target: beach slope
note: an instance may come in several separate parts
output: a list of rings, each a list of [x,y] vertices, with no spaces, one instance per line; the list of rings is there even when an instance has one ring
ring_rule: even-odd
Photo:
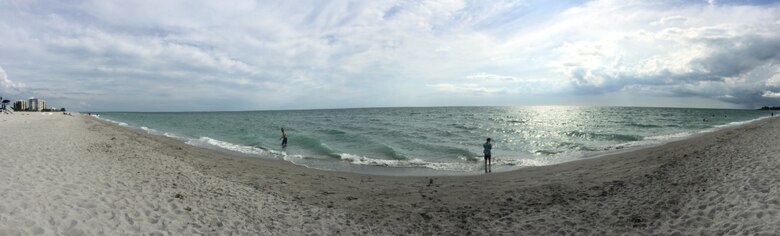
[[[18,113],[14,115],[0,115],[0,200],[0,235],[47,235],[118,234],[183,235],[199,234],[282,235],[320,234],[361,235],[370,234],[409,235],[458,235],[637,234],[660,235],[687,234],[725,234],[772,235],[780,232],[780,119],[766,119],[651,148],[550,166],[525,168],[515,171],[472,176],[430,177],[400,177],[376,176],[309,169],[281,161],[236,156],[186,145],[178,141],[115,125],[84,116],[44,115],[40,113]]]

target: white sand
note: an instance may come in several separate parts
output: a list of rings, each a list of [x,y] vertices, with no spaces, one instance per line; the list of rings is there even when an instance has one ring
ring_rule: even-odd
[[[718,235],[723,234],[780,235],[780,119],[769,119],[653,148],[593,159],[503,173],[458,177],[385,177],[313,170],[283,162],[237,157],[185,145],[177,141],[109,124],[80,115],[66,116],[59,114],[18,113],[0,117],[0,235],[178,235],[209,234],[270,235],[335,234],[350,235],[383,234],[499,235],[596,234]]]
[[[149,234],[154,235],[231,234],[303,234],[302,228],[292,227],[303,224],[303,215],[316,215],[323,209],[299,204],[292,201],[279,201],[278,197],[258,191],[253,188],[201,174],[185,163],[155,151],[161,144],[146,145],[109,132],[102,132],[103,125],[80,115],[71,117],[58,114],[46,116],[36,113],[17,113],[17,115],[0,115],[0,200],[0,235],[109,235],[126,234],[130,235]],[[323,221],[310,224],[309,228],[326,232],[330,222]],[[338,215],[340,211],[328,210],[329,214]],[[248,222],[246,217],[254,217]]]

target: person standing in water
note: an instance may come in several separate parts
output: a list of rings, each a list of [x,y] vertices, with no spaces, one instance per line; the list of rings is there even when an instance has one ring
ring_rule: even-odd
[[[484,151],[483,149],[483,151],[485,163],[485,173],[492,172],[491,169],[491,148],[492,150],[491,138],[487,138],[486,143],[483,144]]]
[[[281,132],[282,134],[280,138],[282,141],[281,145],[283,146],[281,147],[285,147],[287,146],[288,136],[284,128],[281,128]]]

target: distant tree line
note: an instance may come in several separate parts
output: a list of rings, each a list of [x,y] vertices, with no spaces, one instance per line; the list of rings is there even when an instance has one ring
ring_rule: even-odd
[[[775,106],[769,107],[770,106],[765,106],[759,109],[762,110],[780,110],[780,107],[779,106]]]

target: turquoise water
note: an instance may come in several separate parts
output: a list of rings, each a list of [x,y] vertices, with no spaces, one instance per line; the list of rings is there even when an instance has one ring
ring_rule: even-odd
[[[770,111],[669,108],[611,107],[553,107],[441,107],[419,108],[382,108],[276,111],[147,113],[127,112],[96,113],[100,118],[143,129],[150,133],[172,137],[192,145],[238,153],[242,155],[281,159],[313,168],[396,175],[455,174],[481,173],[482,169],[482,145],[488,137],[493,139],[494,170],[507,170],[525,166],[550,165],[615,151],[658,144],[770,115]],[[280,128],[285,128],[289,136],[289,146],[280,146]]]

